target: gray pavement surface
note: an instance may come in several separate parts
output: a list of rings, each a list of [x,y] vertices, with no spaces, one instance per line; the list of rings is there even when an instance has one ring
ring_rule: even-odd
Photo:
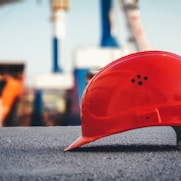
[[[0,128],[0,180],[24,181],[45,180],[49,181],[53,180],[78,181],[104,180],[109,181],[120,180],[124,180],[128,181],[133,180],[146,181],[151,180],[155,181],[160,180],[168,180],[181,181],[181,151],[176,146],[176,137],[175,133],[171,127],[152,127],[135,130],[130,131],[114,135],[95,141],[73,151],[67,152],[62,151],[81,134],[81,130],[79,126],[68,126],[64,127],[59,126],[57,127],[10,127]]]

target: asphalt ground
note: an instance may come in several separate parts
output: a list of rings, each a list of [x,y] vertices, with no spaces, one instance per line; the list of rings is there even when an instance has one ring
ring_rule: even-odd
[[[63,150],[81,134],[81,130],[79,126],[59,126],[57,127],[8,127],[0,128],[0,180],[25,181],[37,181],[45,180],[49,181],[53,180],[78,181],[104,180],[109,181],[122,180],[131,181],[129,180],[147,181],[168,180],[181,181],[181,151],[176,146],[176,137],[175,133],[171,127],[152,127],[135,130],[113,135],[93,142],[76,149],[74,151],[64,152]]]

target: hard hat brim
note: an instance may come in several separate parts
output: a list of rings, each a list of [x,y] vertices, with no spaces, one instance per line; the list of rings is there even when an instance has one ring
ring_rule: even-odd
[[[69,151],[76,148],[81,146],[87,143],[94,141],[96,138],[86,137],[80,136],[82,137],[80,137],[77,139],[70,145],[66,148],[65,147],[64,151]]]

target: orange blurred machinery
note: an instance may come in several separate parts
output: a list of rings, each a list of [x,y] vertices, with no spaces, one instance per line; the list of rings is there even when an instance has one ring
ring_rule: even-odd
[[[18,100],[23,91],[23,83],[24,67],[25,67],[24,63],[0,63],[0,126],[5,126],[11,124],[12,119],[15,115]]]

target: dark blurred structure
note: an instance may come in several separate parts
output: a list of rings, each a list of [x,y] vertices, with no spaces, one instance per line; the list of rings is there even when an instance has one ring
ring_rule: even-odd
[[[73,78],[72,76],[64,75],[58,73],[56,74],[49,74],[37,76],[34,79],[34,85],[31,87],[24,87],[24,91],[21,97],[18,108],[19,126],[57,126],[62,125],[60,126],[75,125],[80,125],[80,111],[78,103],[78,96],[76,88],[74,87]]]
[[[5,63],[1,62],[0,65],[0,79],[1,85],[0,89],[1,95],[1,118],[0,122],[1,126],[7,126],[14,125],[18,125],[17,114],[18,116],[18,103],[22,94],[23,90],[24,69],[25,67],[24,63]]]
[[[0,6],[3,6],[7,4],[14,3],[22,1],[23,0],[0,0]]]

